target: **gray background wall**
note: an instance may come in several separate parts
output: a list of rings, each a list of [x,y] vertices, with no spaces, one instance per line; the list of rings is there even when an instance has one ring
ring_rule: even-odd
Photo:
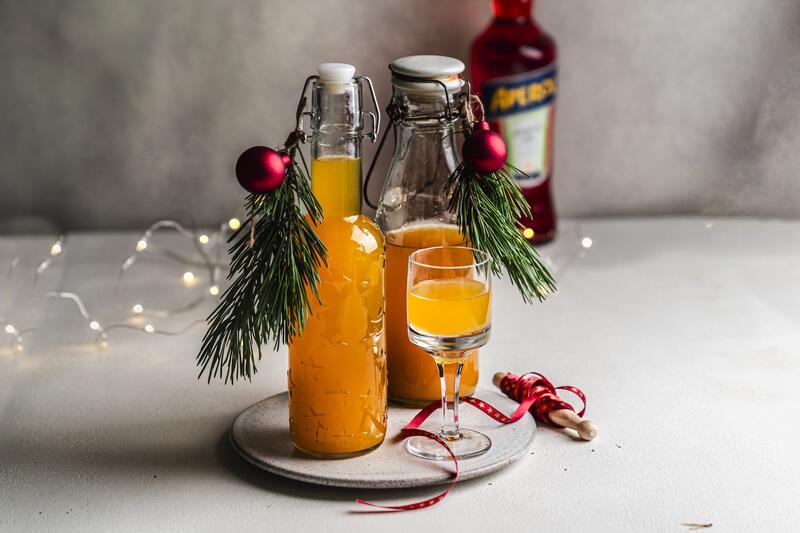
[[[394,57],[416,53],[438,53],[467,58],[469,43],[489,21],[489,0],[330,0],[304,1],[238,0],[0,0],[0,218],[33,215],[46,217],[65,228],[139,228],[160,217],[176,217],[199,224],[217,223],[237,210],[243,197],[232,176],[232,165],[240,150],[252,144],[278,144],[290,127],[300,84],[319,61],[350,61],[376,80],[380,97],[389,95],[386,65]],[[555,195],[562,215],[610,215],[686,213],[800,217],[800,0],[537,0],[537,17],[560,43],[561,78],[557,133]]]

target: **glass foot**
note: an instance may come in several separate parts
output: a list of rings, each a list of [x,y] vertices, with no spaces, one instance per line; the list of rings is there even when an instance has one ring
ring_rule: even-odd
[[[460,429],[461,438],[451,440],[444,439],[450,448],[458,459],[465,459],[477,456],[483,454],[491,448],[491,440],[485,435],[479,432],[467,429]],[[410,438],[406,442],[406,450],[413,455],[426,459],[443,461],[452,459],[445,448],[435,441],[431,439],[421,436],[415,436]]]

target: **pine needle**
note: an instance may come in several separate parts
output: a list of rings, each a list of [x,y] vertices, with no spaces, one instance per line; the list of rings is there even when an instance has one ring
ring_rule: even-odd
[[[222,296],[219,304],[207,319],[208,325],[197,360],[201,377],[206,373],[208,382],[214,377],[232,384],[241,378],[251,379],[257,371],[256,355],[261,358],[261,345],[272,340],[275,349],[303,331],[310,312],[309,294],[318,300],[319,267],[326,263],[326,248],[313,230],[322,218],[322,209],[311,191],[306,164],[298,147],[292,147],[289,152],[293,162],[282,185],[269,195],[249,195],[246,202],[249,218],[228,240],[233,243],[229,251],[231,267],[228,279],[234,279]],[[298,153],[303,166],[294,161]]]
[[[445,182],[445,193],[450,194],[449,209],[455,212],[457,225],[473,247],[487,252],[493,259],[492,266],[494,273],[499,276],[505,271],[514,285],[518,288],[524,301],[529,304],[535,299],[541,301],[556,290],[555,282],[534,248],[528,243],[519,230],[521,226],[518,221],[520,216],[531,216],[530,207],[507,169],[517,170],[509,165],[492,174],[478,175],[462,162]]]

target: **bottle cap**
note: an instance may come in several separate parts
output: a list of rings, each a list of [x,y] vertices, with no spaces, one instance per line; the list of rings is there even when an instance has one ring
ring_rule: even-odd
[[[415,55],[397,59],[390,64],[391,71],[395,74],[392,81],[395,86],[416,92],[432,93],[441,92],[441,86],[437,84],[418,82],[408,78],[415,78],[423,80],[436,80],[442,82],[450,93],[460,90],[464,83],[461,75],[465,69],[465,64],[456,58],[434,55]]]
[[[339,94],[344,92],[344,87],[352,81],[356,69],[353,65],[342,63],[323,63],[318,65],[318,73],[320,81],[325,85],[327,91],[334,94]]]

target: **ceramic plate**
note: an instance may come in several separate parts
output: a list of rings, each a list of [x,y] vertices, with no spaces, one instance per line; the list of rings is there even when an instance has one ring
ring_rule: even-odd
[[[297,480],[321,485],[370,489],[415,487],[442,484],[452,480],[453,465],[451,461],[439,462],[417,458],[406,452],[403,441],[398,438],[401,429],[417,413],[418,409],[390,405],[388,434],[385,441],[379,448],[367,454],[350,459],[328,460],[316,459],[303,454],[293,447],[288,426],[288,393],[282,393],[252,405],[239,414],[231,427],[230,436],[234,447],[243,457],[256,466],[278,475]],[[496,471],[525,455],[531,446],[536,432],[534,417],[526,416],[514,424],[500,425],[470,405],[462,404],[460,410],[462,426],[478,430],[489,436],[493,443],[489,452],[477,457],[460,461],[460,479],[470,479]],[[518,405],[512,400],[492,390],[479,389],[475,396],[487,401],[507,414],[511,414]],[[441,416],[437,410],[421,428],[436,431]]]

